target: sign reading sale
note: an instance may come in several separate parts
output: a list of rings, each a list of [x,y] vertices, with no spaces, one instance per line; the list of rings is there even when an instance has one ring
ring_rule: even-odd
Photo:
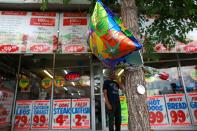
[[[164,98],[164,96],[163,95],[160,95],[156,96],[152,96],[147,98],[148,107],[149,113],[149,121],[151,126],[163,126],[168,124],[168,121],[166,109]]]
[[[192,120],[193,124],[197,125],[197,94],[195,93],[193,94],[188,94],[189,101],[189,105],[191,110]]]
[[[50,101],[48,100],[35,100],[37,101],[33,101],[33,105],[32,120],[31,128],[34,129],[48,129],[49,125],[49,113]]]
[[[74,129],[89,129],[90,127],[90,99],[86,98],[88,99],[72,99],[72,108],[71,123],[71,128]]]
[[[190,125],[191,123],[191,122],[188,110],[188,106],[186,101],[185,96],[184,94],[170,94],[166,95],[166,102],[167,108],[169,119],[171,125]]]
[[[55,129],[70,129],[70,121],[71,105],[71,100],[69,99],[65,99],[63,100],[54,100],[53,105],[53,117],[52,128]]]
[[[21,101],[17,101],[16,104],[16,113],[14,126],[16,130],[21,130],[21,129],[25,130],[30,129],[31,113],[32,109],[31,111],[32,107],[32,101],[30,100],[19,100]]]

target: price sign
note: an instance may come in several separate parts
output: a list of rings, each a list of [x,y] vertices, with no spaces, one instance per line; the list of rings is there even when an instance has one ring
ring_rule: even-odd
[[[49,125],[49,113],[50,101],[48,100],[35,100],[37,101],[33,101],[33,105],[32,120],[31,128],[34,129],[48,129]]]
[[[184,94],[170,94],[165,96],[166,100],[167,109],[169,118],[169,121],[171,125],[190,125],[191,123],[191,122],[188,110],[188,106],[186,101],[185,96]]]
[[[88,99],[72,99],[72,105],[71,120],[71,128],[74,129],[89,129],[90,127],[90,99],[86,98]]]
[[[168,124],[168,121],[166,109],[164,98],[164,96],[163,95],[160,95],[156,96],[151,96],[147,98],[148,107],[149,115],[149,121],[151,126],[164,126]]]
[[[27,48],[26,52],[31,53],[52,53],[54,49],[55,50],[56,50],[58,42],[57,38],[58,24],[58,20],[59,16],[58,13],[52,12],[31,12],[31,15],[28,16],[28,24],[29,24],[27,28],[28,28]]]
[[[197,125],[197,94],[195,93],[193,94],[188,94],[189,101],[189,105],[191,110],[192,120],[193,124]]]
[[[71,105],[71,100],[69,99],[65,99],[63,100],[54,100],[53,107],[53,117],[52,128],[55,129],[70,129],[70,121]]]
[[[25,51],[26,47],[25,42],[26,33],[27,27],[26,29],[27,21],[28,21],[27,18],[28,12],[20,11],[0,11],[0,53],[20,53],[24,51]]]
[[[19,130],[21,129],[25,130],[23,129],[30,129],[31,114],[32,108],[32,101],[30,100],[19,100],[21,101],[17,101],[16,104],[16,112],[15,121],[14,125],[15,129]]]
[[[88,27],[88,20],[86,16],[88,15],[84,14],[83,15],[79,13],[80,14],[74,13],[62,13],[60,19],[60,39],[62,51],[62,53],[66,53],[81,52],[87,52],[89,47],[87,46],[86,42]]]

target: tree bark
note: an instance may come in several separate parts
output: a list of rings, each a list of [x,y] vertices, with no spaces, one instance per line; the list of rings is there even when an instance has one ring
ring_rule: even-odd
[[[125,89],[127,100],[129,117],[129,121],[128,123],[129,127],[129,131],[150,131],[149,119],[146,101],[146,97],[147,97],[146,93],[143,95],[138,94],[137,92],[137,88],[138,84],[142,85],[145,87],[144,73],[142,69],[142,67],[130,67],[125,69]],[[121,14],[123,21],[123,22],[127,28],[129,28],[130,31],[132,31],[136,38],[139,30],[137,12],[137,8],[135,2],[135,0],[122,0],[121,5]]]

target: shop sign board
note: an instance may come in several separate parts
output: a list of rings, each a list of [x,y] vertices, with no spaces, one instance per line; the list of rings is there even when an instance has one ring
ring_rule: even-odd
[[[128,110],[126,96],[120,96],[121,111],[121,129],[126,130],[128,130]]]
[[[188,106],[186,101],[185,94],[169,94],[165,95],[167,110],[170,124],[173,125],[184,126],[188,125],[187,126],[191,125],[191,121],[188,109]]]
[[[23,52],[30,53],[52,53],[57,48],[58,40],[57,36],[58,26],[59,14],[54,12],[36,12],[14,11],[0,11],[0,53],[19,53]]]
[[[163,95],[159,95],[155,96],[149,96],[147,99],[148,106],[149,116],[149,121],[151,126],[164,126],[168,125],[168,118],[166,110],[165,102],[164,97]]]
[[[31,129],[48,129],[49,127],[49,117],[50,101],[48,100],[35,100],[34,102],[33,100],[32,114],[32,118]]]
[[[74,129],[90,129],[90,114],[91,110],[90,105],[90,100],[89,98],[83,99],[72,99],[72,105],[71,120],[71,128]]]
[[[60,19],[60,37],[59,37],[61,45],[61,52],[64,53],[70,53],[83,52],[87,52],[88,50],[87,40],[88,22],[88,18],[82,13],[77,14],[69,13],[63,13],[59,15],[61,16]]]
[[[63,99],[61,100],[54,100],[53,103],[53,113],[52,128],[55,129],[70,129],[70,123],[71,125],[70,121],[71,107],[71,100],[69,99]]]
[[[195,93],[191,93],[193,94],[188,94],[189,101],[189,105],[191,110],[191,116],[193,124],[197,125],[197,94]]]
[[[26,35],[25,30],[28,24],[28,18],[27,20],[28,13],[23,11],[0,11],[0,53],[20,53],[25,51],[25,41]]]
[[[10,123],[11,114],[12,110],[13,98],[14,94],[10,91],[6,90],[0,88],[0,125],[4,125]]]
[[[30,100],[18,100],[20,101],[16,101],[16,111],[15,111],[16,113],[14,127],[17,130],[26,130],[30,129],[31,121],[32,104],[32,101]]]
[[[80,73],[76,72],[69,72],[69,73],[65,75],[65,80],[68,81],[73,82],[81,80],[80,79]]]
[[[29,16],[28,23],[29,24],[27,28],[28,29],[27,34],[27,42],[26,40],[27,47],[26,52],[29,53],[52,53],[54,49],[55,50],[56,50],[58,42],[58,38],[57,38],[59,14],[54,12],[31,12]]]

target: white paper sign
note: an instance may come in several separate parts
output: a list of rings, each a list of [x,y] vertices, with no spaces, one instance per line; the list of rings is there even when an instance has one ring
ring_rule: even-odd
[[[59,14],[54,12],[31,12],[31,14],[29,15],[27,31],[28,36],[27,37],[27,47],[26,52],[29,53],[51,53],[55,50],[56,50],[58,42],[57,34],[58,28],[58,22]]]
[[[188,94],[189,101],[189,105],[191,110],[191,113],[192,117],[191,115],[192,119],[192,123],[196,125],[197,125],[197,93],[192,93],[194,94]]]
[[[87,52],[88,48],[87,41],[88,21],[88,18],[83,14],[65,13],[60,14],[61,17],[60,18],[60,37],[61,49],[62,53],[66,53],[81,52]]]
[[[50,101],[48,100],[35,100],[37,101],[33,101],[32,118],[31,129],[48,129],[49,127],[49,117]]]
[[[70,129],[70,123],[71,125],[70,121],[71,107],[71,100],[69,99],[64,99],[62,100],[54,100],[53,107],[53,115],[52,128],[55,129]]]
[[[163,95],[159,95],[157,96],[151,96],[147,98],[148,107],[149,115],[149,121],[151,126],[166,126],[168,123],[168,119],[166,109],[164,97]]]
[[[10,91],[0,88],[0,108],[1,112],[0,117],[0,125],[2,125],[9,124],[10,122],[11,115],[12,111],[13,98],[14,94]]]
[[[20,101],[16,101],[16,113],[14,126],[16,130],[26,130],[30,129],[31,121],[32,105],[32,101],[30,100],[18,100]]]
[[[20,11],[0,11],[0,53],[20,53],[25,51],[26,49],[25,40],[27,36],[27,34],[25,33],[28,28],[27,27],[28,22],[27,15],[28,17],[28,12]]]
[[[171,125],[175,125],[182,126],[191,125],[191,121],[188,109],[188,106],[185,98],[185,94],[169,94],[165,96],[167,108],[168,113],[169,121]]]
[[[90,104],[90,99],[86,98],[88,99],[72,99],[72,106],[71,121],[71,128],[74,129],[90,129],[90,111],[91,113]]]

